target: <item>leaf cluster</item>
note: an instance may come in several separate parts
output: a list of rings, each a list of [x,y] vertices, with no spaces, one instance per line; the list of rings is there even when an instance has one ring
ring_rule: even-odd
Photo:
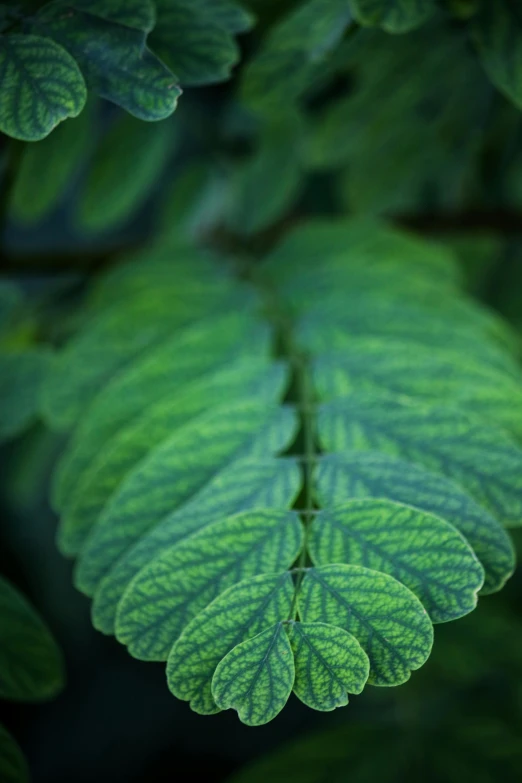
[[[71,435],[54,480],[53,503],[60,515],[59,546],[65,554],[76,557],[75,582],[93,601],[93,623],[104,633],[113,634],[140,660],[166,661],[169,689],[204,715],[233,707],[248,725],[264,724],[280,713],[292,690],[302,702],[317,710],[333,710],[368,685],[394,686],[403,683],[430,657],[434,625],[460,618],[475,609],[478,595],[499,591],[514,569],[514,549],[505,528],[521,525],[522,403],[518,339],[499,318],[464,295],[458,266],[449,250],[368,220],[310,222],[294,229],[260,264],[220,263],[189,246],[160,244],[109,270],[93,287],[82,329],[57,353],[43,389],[43,415],[50,426]]]

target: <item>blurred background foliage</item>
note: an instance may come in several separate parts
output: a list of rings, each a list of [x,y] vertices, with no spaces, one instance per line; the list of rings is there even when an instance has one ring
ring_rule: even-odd
[[[497,90],[476,55],[477,17],[483,5],[469,0],[440,1],[421,26],[399,35],[351,24],[347,6],[318,22],[298,0],[252,0],[243,3],[259,18],[256,27],[237,38],[244,63],[229,79],[182,70],[185,90],[175,114],[160,123],[144,123],[92,93],[82,114],[65,122],[40,143],[28,144],[1,136],[1,230],[0,345],[9,348],[0,365],[1,504],[0,572],[20,587],[46,619],[64,650],[68,687],[52,704],[2,707],[2,720],[26,752],[36,783],[207,781],[243,783],[298,780],[302,783],[515,782],[522,778],[522,579],[518,572],[501,594],[482,601],[479,609],[457,624],[437,626],[434,652],[427,665],[400,689],[371,689],[363,703],[352,697],[350,711],[322,715],[309,711],[294,698],[279,719],[255,732],[240,724],[230,712],[204,719],[167,693],[162,665],[142,666],[114,642],[92,630],[87,600],[72,588],[71,567],[54,548],[55,519],[46,500],[50,473],[62,443],[38,424],[34,402],[52,343],[59,344],[85,316],[81,306],[86,280],[124,253],[161,238],[175,247],[187,238],[222,249],[263,251],[292,222],[314,215],[378,214],[452,245],[467,273],[470,291],[503,314],[522,333],[522,115],[508,88]],[[18,374],[28,397],[10,410],[10,388],[1,379]],[[512,30],[517,51],[522,51],[522,20]]]

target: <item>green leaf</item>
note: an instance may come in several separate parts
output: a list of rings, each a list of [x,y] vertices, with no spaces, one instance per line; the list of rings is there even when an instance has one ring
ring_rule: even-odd
[[[349,4],[356,20],[363,25],[377,25],[383,28],[387,33],[404,33],[424,23],[434,14],[436,7],[434,0],[350,0]]]
[[[224,319],[222,328],[212,318],[215,311],[239,310],[235,323],[238,329],[238,319],[242,318],[246,327],[244,292],[240,292],[244,301],[239,301],[239,293],[226,277],[217,281],[205,277],[206,268],[198,255],[187,254],[192,276],[198,273],[203,276],[195,284],[190,292],[182,287],[181,262],[178,267],[180,274],[172,280],[171,249],[168,253],[169,263],[162,271],[169,282],[161,287],[161,273],[157,282],[122,300],[115,300],[103,311],[94,314],[87,329],[70,342],[58,360],[44,392],[43,411],[50,425],[58,429],[66,429],[71,427],[100,390],[132,360],[142,356],[144,367],[133,373],[129,381],[155,392],[154,382],[165,373],[165,366],[160,363],[173,350],[173,345],[166,342],[170,334],[172,342],[185,343],[185,364],[209,366],[209,355],[191,355],[186,344],[213,329],[217,335],[228,332],[228,340],[233,339],[231,318]],[[137,392],[131,399],[120,400],[110,413],[110,419],[118,421],[120,406],[127,416],[128,409],[133,403],[135,412],[141,410],[145,400]],[[201,319],[204,314],[208,315],[209,322],[195,325],[194,331],[185,338],[177,330]],[[144,352],[154,345],[158,350],[149,356]],[[164,382],[173,383],[168,376]]]
[[[289,409],[280,409],[268,400],[244,400],[215,409],[196,418],[177,430],[128,473],[123,483],[110,499],[81,553],[81,559],[75,573],[77,587],[88,595],[92,595],[100,581],[121,556],[177,505],[185,501],[227,463],[241,456],[257,456],[276,453],[283,450],[294,434],[296,425],[294,412]]]
[[[282,122],[272,124],[262,130],[258,148],[254,156],[240,165],[233,174],[230,186],[230,201],[228,209],[228,222],[234,231],[248,235],[262,230],[283,217],[295,201],[303,184],[303,175],[301,163],[301,146],[300,141],[302,126],[301,118],[295,115]]]
[[[56,695],[63,687],[64,675],[61,654],[47,627],[35,611],[21,594],[4,579],[0,579],[0,637],[2,641],[0,648],[0,698],[20,701],[39,701],[46,700]]]
[[[414,462],[454,480],[482,504],[506,527],[520,526],[522,519],[522,498],[520,490],[522,471],[522,450],[501,431],[482,423],[481,419],[454,407],[421,405],[412,400],[380,395],[364,395],[354,394],[347,398],[326,403],[319,409],[318,422],[320,440],[326,449],[333,451],[354,450],[376,450]]]
[[[84,164],[92,147],[93,122],[94,118],[92,108],[89,103],[78,117],[62,123],[45,139],[36,144],[28,145],[24,148],[10,198],[9,218],[13,221],[23,225],[36,223],[49,215],[64,198]]]
[[[239,583],[225,591],[191,621],[172,648],[167,662],[167,677],[170,690],[178,698],[190,701],[191,708],[201,714],[211,714],[220,711],[212,695],[211,685],[215,670],[219,663],[233,648],[278,622],[286,620],[292,616],[294,592],[294,585],[289,572],[275,575],[261,575]]]
[[[21,750],[13,738],[0,723],[0,776],[3,783],[29,783],[30,778],[27,764]]]
[[[39,413],[40,397],[49,369],[51,356],[46,349],[36,347],[23,350],[1,350],[0,355],[0,441],[11,439],[19,434],[37,420]]]
[[[239,62],[240,51],[234,39],[218,14],[214,15],[213,11],[208,4],[189,0],[156,0],[158,15],[158,23],[150,39],[151,46],[183,85],[191,86],[216,83],[230,78],[232,68]]]
[[[351,15],[346,0],[308,0],[272,28],[261,49],[244,71],[243,94],[245,101],[261,111],[285,111],[303,94],[321,63],[338,44],[351,20]]]
[[[252,726],[262,725],[273,719],[284,707],[291,693],[295,674],[292,650],[283,623],[278,623],[269,629],[235,647],[218,665],[212,683],[212,693],[220,709],[235,709],[243,723]]]
[[[316,388],[321,399],[349,396],[352,391],[381,392],[400,396],[405,395],[425,400],[429,403],[445,402],[462,406],[465,410],[475,413],[515,434],[522,440],[522,377],[502,368],[495,370],[473,355],[464,357],[461,352],[442,346],[437,350],[405,341],[381,338],[354,337],[342,352],[322,355],[312,366]],[[482,313],[477,311],[477,334]]]
[[[357,639],[370,660],[370,672],[368,682],[375,685],[399,685],[409,679],[411,671],[420,668],[429,656],[433,640],[433,627],[421,603],[409,589],[388,575],[355,565],[328,565],[306,570],[298,599],[298,614],[305,623],[326,623],[343,628]]]
[[[459,532],[451,525],[438,517],[389,500],[365,499],[350,501],[318,513],[310,527],[308,548],[313,562],[317,564],[342,563],[359,565],[389,574],[407,586],[421,601],[434,623],[446,622],[463,616],[476,608],[478,592],[484,581],[484,571],[473,551]]]
[[[276,365],[270,366],[267,361],[241,360],[213,373],[207,373],[186,386],[180,385],[179,392],[153,404],[129,426],[121,427],[115,434],[107,448],[82,465],[80,459],[89,455],[77,451],[72,454],[69,468],[76,471],[74,492],[69,501],[61,504],[62,518],[60,541],[66,551],[75,551],[95,524],[105,505],[131,470],[170,434],[203,414],[208,406],[208,394],[224,395],[230,402],[236,398],[238,402],[264,387],[269,394],[272,388],[274,396],[285,381],[283,367]]]
[[[156,20],[156,12],[153,0],[69,0],[61,0],[61,4],[66,8],[73,8],[79,11],[83,11],[100,18],[148,33],[154,28]]]
[[[340,628],[322,623],[295,622],[290,625],[288,631],[295,662],[295,674],[294,691],[303,703],[317,710],[330,711],[338,707],[348,704],[348,693],[361,694],[369,675],[369,659],[355,637]]]
[[[499,588],[513,570],[513,548],[500,523],[519,524],[522,449],[515,444],[518,384],[517,343],[500,320],[466,298],[454,258],[447,250],[365,220],[344,222],[322,221],[296,229],[262,264],[235,263],[201,255],[180,241],[158,245],[101,275],[87,301],[78,333],[61,351],[46,390],[45,408],[50,421],[75,428],[56,475],[53,501],[61,516],[59,539],[63,549],[77,555],[75,579],[91,598],[95,627],[115,635],[137,658],[168,661],[169,686],[205,714],[234,704],[247,720],[262,720],[251,712],[251,691],[213,697],[211,683],[227,690],[242,684],[217,677],[225,661],[252,677],[248,655],[262,635],[281,622],[297,657],[296,695],[318,709],[332,709],[364,685],[364,653],[370,660],[370,683],[400,684],[429,657],[434,621],[447,621],[471,610],[486,573],[485,593]],[[264,691],[256,705],[267,719],[283,705]],[[264,667],[252,688],[269,676]],[[511,392],[513,415],[504,415]],[[490,424],[501,420],[507,432]]]
[[[303,545],[303,529],[298,515],[292,512],[270,509],[241,512],[212,525],[188,538],[147,565],[130,584],[119,606],[116,623],[116,635],[119,641],[127,645],[131,654],[143,660],[166,660],[172,646],[182,632],[185,625],[227,588],[249,577],[278,571],[290,567],[298,555]]]
[[[95,627],[105,633],[114,633],[116,614],[120,600],[134,576],[149,563],[183,539],[224,518],[240,512],[260,508],[288,508],[292,503],[300,490],[301,476],[297,463],[291,458],[264,458],[241,459],[224,468],[188,501],[166,516],[121,557],[100,583],[93,597],[92,617]]]
[[[486,594],[500,590],[515,569],[515,551],[509,536],[494,517],[456,484],[442,476],[430,472],[415,464],[384,453],[356,451],[350,453],[324,455],[319,461],[316,477],[316,489],[321,505],[327,506],[335,505],[351,498],[383,498],[417,508],[448,521],[464,535],[484,568],[485,580],[481,593]]]
[[[495,86],[515,104],[518,108],[522,108],[522,17],[516,4],[506,0],[498,0],[494,3],[481,3],[478,12],[470,21],[472,34],[482,63],[487,74]]]
[[[175,109],[180,90],[172,73],[146,46],[146,32],[82,11],[64,12],[65,5],[59,0],[55,0],[42,8],[33,20],[33,28],[54,39],[74,57],[85,77],[88,86],[101,97],[117,104],[139,119],[153,121],[164,119],[172,114]]]
[[[0,70],[2,86],[0,101],[0,130],[10,136],[25,141],[37,141],[44,138],[61,122],[69,117],[75,117],[83,110],[87,96],[85,82],[76,62],[64,48],[49,39],[34,35],[9,34],[0,36]]]
[[[255,21],[254,15],[248,10],[234,0],[193,0],[192,5],[200,11],[205,13],[207,17],[224,29],[232,33],[242,33],[248,31],[253,25]]]
[[[147,123],[123,113],[111,126],[100,142],[89,167],[87,179],[82,190],[77,210],[76,222],[83,231],[94,232],[113,230],[129,219],[150,197],[174,150],[177,142],[175,129],[170,121],[159,123]]]

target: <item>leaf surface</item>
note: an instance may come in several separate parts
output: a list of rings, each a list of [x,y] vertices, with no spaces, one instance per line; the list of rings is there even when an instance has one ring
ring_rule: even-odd
[[[485,594],[498,591],[513,572],[515,565],[515,554],[513,544],[507,532],[491,514],[455,483],[418,465],[382,452],[355,451],[322,456],[317,467],[316,482],[316,491],[321,504],[327,508],[352,498],[384,498],[420,509],[447,521],[463,534],[483,566],[485,573],[485,581],[481,593]]]
[[[191,708],[200,714],[210,714],[220,711],[213,697],[211,688],[213,675],[220,661],[239,644],[255,636],[266,628],[290,618],[293,610],[294,585],[289,572],[275,575],[263,575],[254,577],[229,588],[211,603],[188,624],[169,654],[167,669],[167,677],[170,690],[178,698],[190,701]]]
[[[300,552],[303,542],[303,528],[296,513],[268,509],[243,512],[212,525],[165,552],[141,571],[134,579],[120,603],[116,623],[116,637],[126,645],[133,656],[146,660],[166,660],[173,644],[181,634],[185,625],[221,593],[229,587],[251,576],[278,571],[290,567]]]
[[[283,623],[279,623],[235,647],[218,665],[212,683],[212,692],[220,709],[235,709],[243,723],[252,726],[262,725],[273,719],[284,707],[290,695],[294,681],[295,671],[292,650]]]
[[[434,14],[436,7],[434,0],[350,0],[350,6],[355,17],[359,23],[366,25],[377,25],[383,28],[387,33],[404,33],[420,25],[428,20],[430,16]]]
[[[309,569],[305,574],[298,599],[298,612],[304,623],[325,623],[343,628],[357,639],[370,660],[370,672],[368,682],[375,685],[398,685],[408,680],[412,671],[420,668],[429,656],[433,641],[433,627],[423,606],[410,590],[388,575],[359,566],[334,564]]]
[[[39,701],[46,700],[56,695],[63,686],[64,675],[61,654],[49,630],[36,612],[19,592],[6,580],[0,578],[0,674],[0,696],[5,699],[20,701]]]
[[[30,778],[27,764],[21,750],[16,742],[6,729],[0,723],[0,776],[3,783],[29,783]]]
[[[10,136],[23,141],[37,141],[44,138],[62,121],[80,114],[86,102],[87,92],[84,79],[75,59],[61,46],[49,39],[35,35],[10,34],[0,36],[0,77],[2,84],[0,99],[0,130]]]
[[[369,673],[369,659],[354,636],[341,628],[323,623],[296,622],[290,625],[288,632],[295,662],[295,674],[294,691],[303,703],[317,710],[330,711],[338,707],[348,704],[348,693],[361,693],[366,683]]]
[[[463,537],[453,526],[438,517],[389,500],[368,499],[350,501],[317,514],[311,526],[309,534],[309,551],[313,561],[318,565],[333,563],[343,563],[362,566],[389,574],[407,586],[420,600],[434,623],[454,620],[472,611],[477,605],[477,594],[484,581],[484,572],[476,556]]]

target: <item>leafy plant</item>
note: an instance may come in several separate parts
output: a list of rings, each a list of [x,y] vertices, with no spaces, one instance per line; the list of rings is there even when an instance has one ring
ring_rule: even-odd
[[[51,634],[39,616],[22,595],[8,582],[1,577],[0,585],[0,698],[25,702],[33,702],[44,701],[57,695],[63,686],[64,677],[61,654]],[[4,727],[0,725],[0,772],[2,780],[8,783],[22,783],[30,779],[25,760],[17,744]]]
[[[85,325],[58,356],[44,389],[44,413],[49,426],[74,431],[54,481],[53,502],[60,514],[59,547],[76,558],[75,583],[93,599],[93,622],[98,629],[115,635],[136,658],[166,661],[170,689],[203,714],[233,707],[246,724],[267,723],[282,709],[292,691],[314,709],[329,710],[345,703],[366,684],[399,685],[428,660],[433,640],[433,624],[456,619],[474,610],[478,594],[498,591],[514,569],[514,552],[505,528],[521,524],[521,394],[517,339],[495,315],[470,301],[460,290],[458,270],[450,252],[378,224],[318,222],[296,228],[261,264],[218,265],[189,248],[177,247],[177,265],[171,266],[172,249],[162,245],[110,271],[96,286]]]

